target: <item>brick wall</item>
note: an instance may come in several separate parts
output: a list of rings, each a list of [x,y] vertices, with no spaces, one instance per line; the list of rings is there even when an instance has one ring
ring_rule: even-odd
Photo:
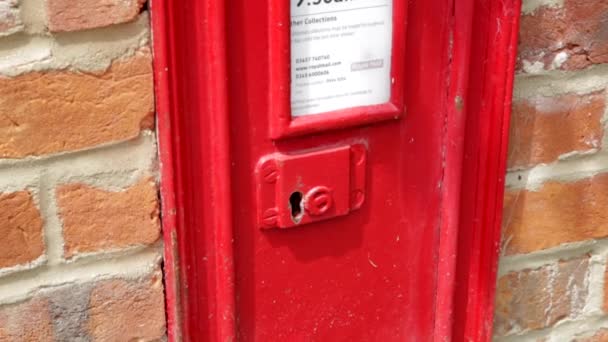
[[[608,121],[608,0],[524,0],[520,34],[518,69],[514,97],[503,228],[502,254],[499,267],[495,320],[496,341],[608,341],[608,289],[606,264],[608,259],[608,156],[606,128]]]
[[[149,25],[147,13],[141,0],[0,0],[0,341],[104,341],[163,340],[165,333],[165,321],[162,276],[160,269],[161,253],[159,210],[156,182],[157,170]]]

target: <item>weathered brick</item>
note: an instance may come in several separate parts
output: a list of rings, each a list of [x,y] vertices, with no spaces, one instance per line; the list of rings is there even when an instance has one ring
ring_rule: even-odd
[[[101,27],[122,23],[134,20],[137,16],[146,0],[80,0],[76,1],[68,0],[47,0],[48,27],[51,32],[75,31]]]
[[[603,134],[602,118],[605,108],[605,96],[604,92],[583,95],[569,94],[551,97],[539,97],[515,100],[513,106],[510,134],[510,145],[508,161],[509,168],[517,168],[526,167],[541,163],[549,163],[557,160],[560,155],[572,152],[583,152],[600,147]]]
[[[95,282],[81,284],[75,283],[54,289],[42,295],[49,300],[52,317],[53,333],[55,341],[88,341],[90,340],[87,328],[87,324],[90,311],[89,303],[91,291],[95,284]]]
[[[44,249],[43,226],[41,215],[35,204],[31,195],[28,191],[19,191],[19,192],[0,194],[0,268],[14,266],[31,262],[43,255]]]
[[[19,303],[0,307],[0,342],[26,341],[31,342],[49,342],[54,341],[52,322],[52,317],[48,298],[39,297]]]
[[[604,63],[608,62],[608,0],[565,0],[563,7],[544,6],[529,14],[523,15],[521,19],[519,53],[521,64],[525,61],[529,63],[540,62],[544,64],[545,69],[558,68],[567,70],[583,68],[593,64]]]
[[[503,240],[505,244],[505,253],[509,255],[541,250],[557,246],[564,243],[582,241],[608,237],[608,174],[604,173],[593,177],[573,182],[562,182],[552,181],[544,183],[537,191],[525,190],[506,190],[503,218]]]
[[[133,56],[113,63],[109,69],[99,74],[82,73],[69,71],[32,72],[12,78],[0,77],[0,148],[0,158],[20,158],[82,149],[104,144],[135,138],[142,129],[152,128],[151,124],[153,116],[153,85],[150,50],[144,49]]]
[[[585,284],[589,265],[588,256],[566,261],[561,261],[556,265],[545,266],[539,269],[516,272],[512,272],[498,279],[496,297],[495,328],[496,335],[501,336],[523,331],[541,329],[551,326],[563,319],[569,317],[576,317],[584,307],[588,291]]]
[[[28,341],[158,341],[164,337],[165,331],[164,297],[160,270],[156,269],[152,274],[138,279],[107,279],[80,284],[74,283],[56,288],[52,288],[36,293],[31,299],[16,304],[0,306],[0,342]]]
[[[606,329],[601,329],[598,331],[593,335],[589,337],[576,339],[575,342],[604,342],[608,341],[608,330]]]
[[[81,184],[71,184],[61,186],[56,190],[60,216],[63,222],[64,250],[64,255],[69,258],[79,253],[92,252],[129,247],[135,245],[150,244],[158,240],[160,232],[159,213],[159,207],[156,187],[154,181],[149,177],[122,191],[115,192],[98,189]]]
[[[94,288],[91,294],[88,330],[92,340],[99,341],[158,341],[165,335],[165,322],[163,288],[160,270],[150,278],[140,282],[130,282],[123,280],[109,280],[101,283]]]
[[[19,9],[17,0],[0,0],[0,36],[8,35],[22,30],[23,26],[19,16]]]

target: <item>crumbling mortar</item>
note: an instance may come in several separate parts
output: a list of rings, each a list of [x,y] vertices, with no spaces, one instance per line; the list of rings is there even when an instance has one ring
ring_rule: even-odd
[[[73,263],[50,266],[46,265],[33,269],[0,277],[0,305],[13,304],[25,300],[42,291],[55,289],[66,284],[84,284],[90,282],[111,279],[140,279],[153,273],[161,263],[161,255],[159,245],[154,245],[138,251],[122,252],[114,255],[110,258],[91,258],[83,259]]]
[[[53,36],[35,36],[24,34],[17,34],[4,38],[3,44],[0,44],[0,77],[14,77],[25,73],[38,71],[63,70],[98,73],[108,69],[112,62],[133,56],[136,52],[150,44],[149,21],[148,13],[143,13],[133,22],[84,31],[54,34]],[[116,37],[110,41],[106,40],[108,36]],[[18,50],[21,54],[14,54]]]

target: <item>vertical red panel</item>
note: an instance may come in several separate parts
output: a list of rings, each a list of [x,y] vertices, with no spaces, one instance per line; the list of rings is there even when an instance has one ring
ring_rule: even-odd
[[[460,200],[463,163],[463,154],[465,135],[465,128],[468,106],[467,100],[469,76],[471,57],[471,44],[473,25],[472,17],[474,4],[473,0],[456,1],[451,11],[451,35],[453,42],[450,52],[451,61],[448,74],[449,82],[447,89],[446,107],[447,113],[444,134],[444,169],[443,192],[440,227],[437,299],[437,305],[434,341],[444,341],[450,336],[454,318],[453,302],[454,296],[454,284],[456,277],[456,267],[458,251],[458,241],[460,209],[461,204]]]
[[[402,340],[421,341],[432,340],[435,320],[438,254],[443,170],[443,148],[450,59],[449,55],[452,6],[446,2],[410,2],[405,43],[404,100],[407,112],[402,118],[368,126],[350,127],[328,131],[323,122],[325,114],[318,115],[318,133],[272,141],[268,128],[272,106],[268,78],[275,63],[282,62],[273,58],[272,48],[268,43],[269,27],[260,24],[268,21],[268,8],[250,1],[234,0],[228,15],[228,56],[231,103],[233,163],[233,194],[238,336],[241,341],[368,340],[398,341]],[[346,216],[289,230],[261,231],[255,226],[255,197],[250,193],[255,187],[253,171],[261,158],[276,152],[298,155],[302,151],[330,148],[357,142],[368,147],[369,180],[367,202],[357,211]]]
[[[173,341],[228,341],[235,339],[232,216],[230,192],[230,148],[228,134],[228,121],[226,73],[225,2],[220,0],[208,1],[176,1],[152,0],[151,7],[153,30],[160,158],[163,231],[165,246],[165,283],[166,287],[169,339]]]
[[[502,0],[490,1],[476,0],[473,15],[473,30],[468,97],[468,112],[465,135],[463,175],[461,198],[462,204],[456,281],[454,339],[458,341],[490,341],[492,337],[492,328],[494,308],[494,295],[498,257],[500,246],[500,234],[509,123],[521,0]]]

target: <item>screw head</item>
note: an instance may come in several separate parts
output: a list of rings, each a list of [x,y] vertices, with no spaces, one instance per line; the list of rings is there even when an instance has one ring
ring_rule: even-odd
[[[353,194],[351,204],[351,209],[359,209],[363,204],[365,200],[365,195],[363,191],[361,190],[356,190]]]
[[[320,216],[326,214],[333,206],[333,198],[332,191],[327,187],[323,186],[313,187],[305,196],[304,199],[304,207],[308,213],[312,216]]]
[[[270,159],[265,162],[264,163],[261,167],[261,171],[262,177],[266,183],[274,183],[277,181],[278,177],[278,169],[276,163],[274,159]]]
[[[277,227],[278,223],[278,209],[276,208],[270,208],[266,210],[265,210],[262,216],[262,222],[263,228],[273,228]]]

